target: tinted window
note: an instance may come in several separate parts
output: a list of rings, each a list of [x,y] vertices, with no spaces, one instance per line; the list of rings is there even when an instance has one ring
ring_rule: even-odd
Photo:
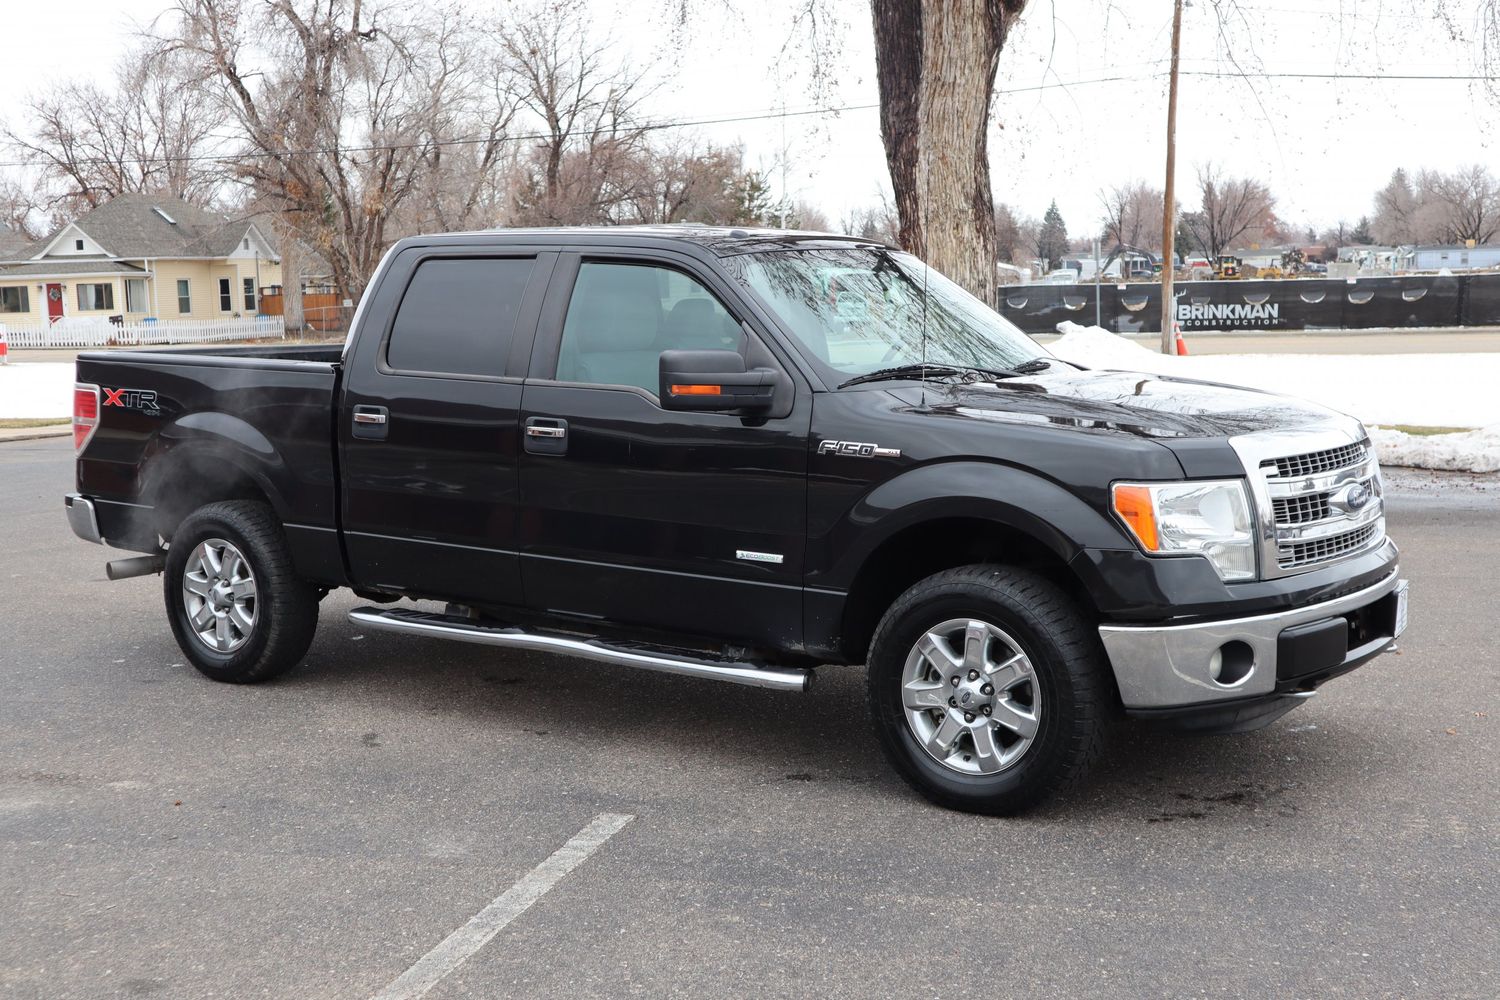
[[[488,376],[503,376],[514,332],[518,309],[534,263],[531,258],[455,259],[439,258],[421,262],[406,290],[398,310],[387,349],[387,365],[400,370]]]
[[[571,298],[562,336],[557,376],[558,380],[599,384],[636,386],[655,394],[658,388],[658,360],[662,350],[677,349],[741,351],[744,333],[729,312],[701,283],[680,271],[647,265],[583,262]]]

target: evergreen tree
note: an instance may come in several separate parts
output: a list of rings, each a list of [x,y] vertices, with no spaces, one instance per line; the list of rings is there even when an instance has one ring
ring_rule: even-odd
[[[1068,252],[1069,244],[1065,223],[1054,199],[1043,216],[1043,221],[1037,237],[1037,256],[1046,262],[1048,269],[1060,267],[1062,255]]]

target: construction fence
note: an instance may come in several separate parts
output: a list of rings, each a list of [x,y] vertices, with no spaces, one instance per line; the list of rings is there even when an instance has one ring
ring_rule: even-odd
[[[1223,280],[1176,283],[1177,323],[1182,330],[1237,330],[1390,329],[1435,327],[1500,326],[1500,274],[1421,275],[1340,279]],[[1100,283],[1004,285],[998,295],[998,311],[1027,333],[1052,333],[1063,320],[1090,326],[1096,322],[1109,331],[1126,334],[1161,330],[1161,289],[1159,283]]]

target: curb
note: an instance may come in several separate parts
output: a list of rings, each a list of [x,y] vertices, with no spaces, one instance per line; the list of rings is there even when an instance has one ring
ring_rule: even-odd
[[[66,437],[72,434],[71,424],[63,424],[55,427],[24,428],[7,430],[0,430],[0,444],[16,441],[25,441],[58,437]]]

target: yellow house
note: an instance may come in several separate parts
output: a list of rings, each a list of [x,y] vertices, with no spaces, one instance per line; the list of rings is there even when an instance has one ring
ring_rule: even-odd
[[[270,235],[251,218],[232,219],[170,197],[135,193],[121,195],[93,209],[44,238],[19,249],[14,242],[0,244],[0,324],[46,324],[69,318],[121,318],[126,322],[250,318],[258,315],[262,288],[281,285],[280,257]]]

